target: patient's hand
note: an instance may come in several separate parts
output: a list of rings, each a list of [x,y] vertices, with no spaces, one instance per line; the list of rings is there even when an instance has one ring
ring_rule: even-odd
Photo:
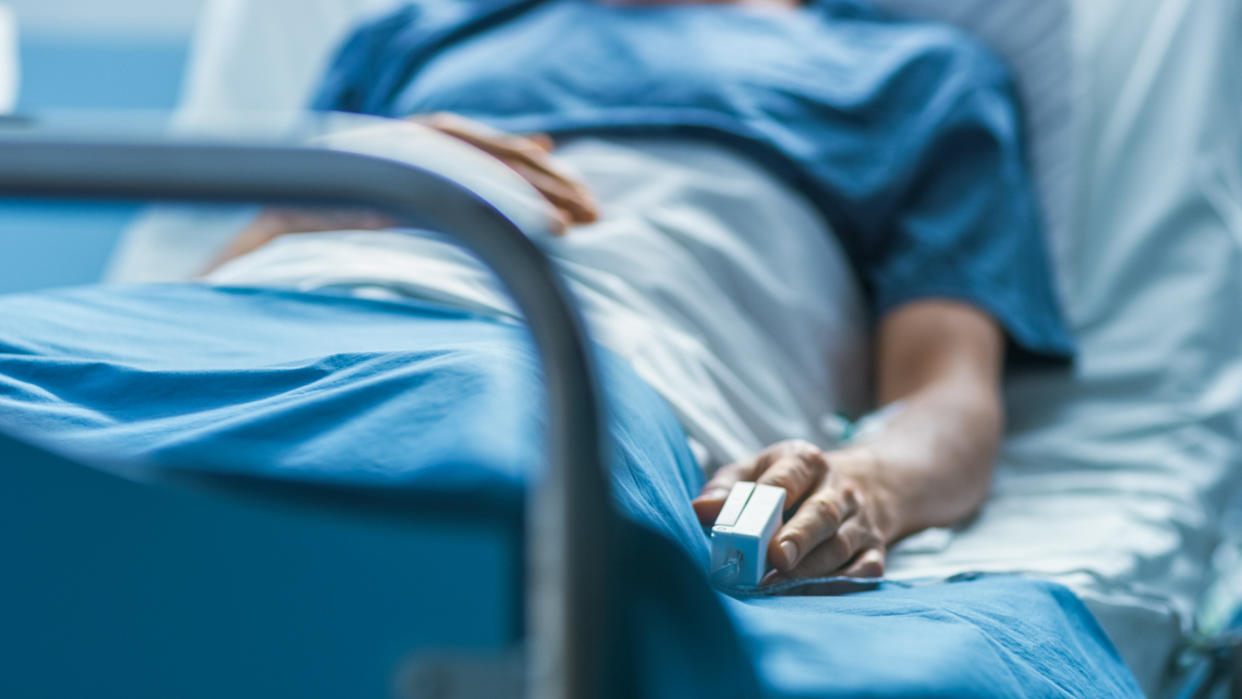
[[[714,521],[733,485],[740,481],[751,481],[783,488],[787,492],[786,507],[794,513],[774,537],[769,548],[769,562],[777,571],[777,578],[809,578],[836,575],[852,577],[881,577],[884,572],[886,547],[896,534],[889,495],[879,479],[874,456],[864,447],[826,453],[808,442],[795,440],[776,444],[752,459],[721,468],[706,485],[693,506],[705,527]]]
[[[413,121],[463,141],[485,152],[509,166],[530,183],[554,207],[558,217],[558,227],[553,233],[563,235],[571,224],[591,223],[598,219],[598,210],[595,200],[587,185],[557,165],[550,155],[555,144],[545,133],[523,136],[504,133],[460,116],[448,112],[409,117]]]

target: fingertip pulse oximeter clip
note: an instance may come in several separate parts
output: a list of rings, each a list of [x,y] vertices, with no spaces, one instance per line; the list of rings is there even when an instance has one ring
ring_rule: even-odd
[[[769,543],[782,523],[785,497],[785,489],[747,482],[734,484],[711,530],[711,561],[712,579],[718,586],[736,588],[757,588],[768,570],[767,555]]]

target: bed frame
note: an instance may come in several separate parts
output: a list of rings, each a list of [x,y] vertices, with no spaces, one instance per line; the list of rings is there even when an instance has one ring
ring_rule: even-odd
[[[548,421],[547,470],[531,491],[526,509],[526,641],[523,649],[489,658],[414,658],[398,681],[405,696],[466,697],[512,696],[525,671],[526,696],[559,699],[601,696],[609,611],[605,592],[614,515],[605,474],[600,398],[582,323],[561,280],[543,254],[507,215],[467,188],[427,169],[346,152],[312,148],[132,141],[50,140],[0,136],[0,194],[9,197],[310,205],[363,208],[383,212],[410,226],[429,226],[450,233],[494,270],[523,312],[539,354],[547,391]],[[10,437],[0,448],[6,483],[1,501],[8,533],[20,531],[19,512],[31,509],[31,498],[49,498],[34,510],[68,506],[57,493],[86,491],[115,498],[156,516],[161,498],[202,513],[227,515],[228,504],[185,499],[175,488],[139,486],[119,475],[81,465]],[[328,493],[270,489],[235,481],[204,484],[277,502],[278,520],[251,522],[255,526],[298,527],[313,509],[352,521],[403,517],[392,502],[360,492],[337,498]],[[264,518],[250,508],[240,516]]]
[[[532,489],[525,512],[525,642],[507,652],[451,657],[415,656],[389,679],[397,695],[412,697],[511,697],[524,682],[526,697],[569,699],[610,696],[606,682],[614,599],[607,588],[617,527],[605,472],[600,398],[583,327],[562,281],[540,251],[507,214],[468,189],[428,169],[345,152],[309,148],[204,143],[69,141],[0,136],[0,196],[108,200],[147,200],[361,207],[384,212],[410,226],[431,226],[451,233],[496,272],[524,314],[541,358],[549,411],[548,470]],[[415,517],[387,494],[282,487],[196,473],[194,492],[179,486],[186,474],[126,472],[76,463],[50,450],[0,434],[0,529],[0,557],[34,567],[32,584],[52,584],[92,565],[143,572],[155,561],[188,571],[180,581],[213,574],[210,565],[224,557],[288,586],[287,561],[317,554],[289,543],[321,536],[324,527],[348,534],[349,549],[374,554],[376,561],[395,555],[393,536]],[[1175,697],[1201,697],[1225,690],[1237,652],[1222,648],[1189,668]],[[136,614],[150,594],[171,594],[166,590],[127,591],[114,580],[112,588],[76,610],[82,627],[116,622],[92,618],[101,599],[118,599]],[[100,563],[97,533],[63,525],[62,511],[108,518],[107,537],[128,543]],[[221,540],[243,543],[212,560],[193,553],[196,546],[210,547]],[[26,675],[70,669],[75,660],[45,649],[56,665]],[[12,639],[0,639],[0,656],[18,658],[3,643],[55,643],[57,639]],[[333,592],[310,585],[301,591],[331,605]],[[271,546],[282,546],[285,558],[275,563],[263,554]],[[357,631],[380,638],[386,632],[369,621]],[[269,687],[257,684],[253,696],[286,693]],[[20,610],[21,600],[0,608],[0,616]],[[152,526],[174,532],[151,536]],[[1242,693],[1235,677],[1232,695]]]

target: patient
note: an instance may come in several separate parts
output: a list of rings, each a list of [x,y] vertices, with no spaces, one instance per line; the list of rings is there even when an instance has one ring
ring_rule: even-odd
[[[623,4],[557,0],[468,4],[423,0],[360,29],[340,53],[323,86],[317,107],[402,117],[464,141],[511,166],[544,196],[563,234],[546,245],[578,296],[595,339],[625,358],[672,406],[711,477],[693,505],[704,525],[714,520],[733,482],[754,480],[787,490],[788,518],[770,548],[771,579],[883,575],[888,547],[920,529],[957,523],[984,503],[1004,420],[1000,391],[1004,363],[1068,360],[1073,346],[1055,301],[1024,157],[1015,98],[1003,66],[963,37],[940,27],[894,22],[857,0],[747,0],[694,4]],[[427,298],[502,317],[514,314],[509,302],[476,263],[432,234],[384,231],[381,219],[346,215],[335,220],[267,211],[224,252],[208,279],[219,284],[270,284]],[[838,443],[826,417],[897,405],[879,428],[851,441]],[[396,143],[414,126],[401,123],[386,136]]]

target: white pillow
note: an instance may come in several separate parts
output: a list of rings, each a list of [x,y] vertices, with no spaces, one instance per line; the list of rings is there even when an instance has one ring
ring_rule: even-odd
[[[402,0],[208,0],[198,23],[191,50],[181,106],[183,112],[198,114],[226,111],[285,111],[305,108],[336,47],[353,27],[367,18],[401,4]]]
[[[182,97],[174,122],[183,127],[215,129],[222,116],[242,112],[285,114],[305,107],[333,52],[354,25],[404,0],[207,0],[197,25],[190,52]],[[242,209],[220,210],[201,207],[153,207],[125,231],[103,276],[111,282],[157,282],[185,280],[201,272],[253,213]]]
[[[220,112],[300,109],[306,105],[333,52],[353,26],[406,0],[208,0],[194,38],[180,111],[180,123],[209,123]],[[1075,157],[1070,45],[1070,13],[1065,0],[873,0],[893,14],[954,23],[981,39],[1009,62],[1017,74],[1029,119],[1032,159],[1059,286],[1064,294],[1070,273],[1068,233],[1078,170]],[[173,271],[197,267],[186,263],[155,264],[152,255],[139,255],[142,248],[155,245],[153,238],[161,234],[144,221],[128,232],[110,267],[108,278],[115,281],[168,280]],[[161,250],[173,250],[176,246],[163,244]]]

